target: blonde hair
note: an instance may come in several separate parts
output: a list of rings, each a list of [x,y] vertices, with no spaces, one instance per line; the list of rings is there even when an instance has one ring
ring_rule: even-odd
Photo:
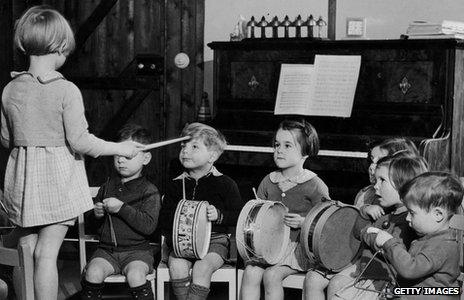
[[[73,32],[67,20],[57,11],[47,6],[34,6],[27,10],[15,24],[14,43],[17,48],[27,55],[37,55],[37,56],[60,52],[67,55],[75,49],[75,41]]]
[[[194,122],[196,123],[187,124],[182,131],[181,136],[189,136],[193,139],[201,139],[204,143],[206,147],[210,150],[216,151],[218,154],[218,158],[223,152],[227,144],[226,140],[223,134],[217,130],[210,126],[206,125],[202,123]]]

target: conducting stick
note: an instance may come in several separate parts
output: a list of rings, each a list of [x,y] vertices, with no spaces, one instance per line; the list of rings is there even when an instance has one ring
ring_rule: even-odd
[[[160,147],[174,143],[180,142],[183,141],[188,140],[192,137],[188,136],[184,136],[184,137],[173,139],[155,143],[150,144],[145,146],[143,150],[145,151],[148,150]]]

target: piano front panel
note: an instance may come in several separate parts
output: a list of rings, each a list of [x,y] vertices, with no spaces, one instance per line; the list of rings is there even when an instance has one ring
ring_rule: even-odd
[[[455,75],[460,73],[464,67],[454,62],[455,54],[463,52],[464,43],[457,41],[417,41],[394,40],[372,41],[325,41],[292,40],[288,41],[263,41],[217,42],[209,44],[215,54],[214,97],[216,114],[212,124],[222,130],[231,145],[271,146],[273,132],[284,116],[273,116],[281,63],[300,63],[313,64],[315,54],[350,55],[361,55],[361,67],[351,118],[317,117],[304,117],[314,125],[320,136],[321,148],[325,150],[366,152],[370,143],[391,137],[404,136],[414,140],[419,147],[422,141],[433,138],[440,139],[420,149],[430,152],[426,155],[429,159],[442,157],[439,163],[432,162],[434,169],[450,169],[453,164],[449,151],[455,151],[463,142],[444,137],[450,133],[458,121],[453,121],[453,98],[460,85],[453,82]],[[318,173],[329,185],[332,196],[351,203],[357,190],[367,184],[367,160],[360,158],[331,156],[313,158],[306,165]],[[224,154],[220,162],[241,179],[253,173],[260,174],[253,178],[244,179],[248,183],[253,181],[256,186],[262,177],[273,168],[272,155],[264,153],[241,153],[232,152]],[[463,168],[459,165],[457,169],[459,174]],[[435,155],[438,150],[446,152]],[[245,167],[248,171],[243,173]]]

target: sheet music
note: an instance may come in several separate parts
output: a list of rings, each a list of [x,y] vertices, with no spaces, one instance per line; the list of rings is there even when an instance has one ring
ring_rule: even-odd
[[[311,96],[311,104],[308,111],[310,115],[345,117],[350,117],[351,115],[356,87],[358,80],[361,58],[361,56],[348,55],[344,56],[338,55],[316,55],[315,60],[314,72],[316,73],[315,80],[311,82],[315,87],[311,90],[315,92]]]
[[[311,90],[311,82],[313,82],[314,66],[307,64],[282,64],[278,87],[278,90],[276,98],[275,114],[303,114],[307,110],[308,100]]]
[[[315,65],[303,64],[282,64],[274,114],[278,115],[283,114],[289,114],[323,116],[350,117],[360,68],[361,57],[350,55],[345,56],[321,55],[315,55]]]

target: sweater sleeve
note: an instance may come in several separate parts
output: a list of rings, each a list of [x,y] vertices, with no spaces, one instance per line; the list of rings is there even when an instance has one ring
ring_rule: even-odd
[[[150,185],[143,194],[143,200],[142,204],[138,209],[125,202],[119,211],[118,214],[133,230],[143,234],[148,235],[155,231],[158,222],[160,207],[160,196],[158,191],[156,187]]]
[[[115,155],[114,149],[116,144],[114,143],[105,141],[96,137],[88,132],[88,124],[84,112],[84,108],[82,96],[80,90],[74,84],[70,83],[65,93],[63,101],[63,119],[66,139],[73,150],[79,153],[89,155],[93,157],[97,157],[103,155]]]
[[[260,183],[258,187],[257,194],[258,198],[264,200],[268,200],[268,194],[266,186],[266,182],[269,182],[269,175],[267,175]]]
[[[403,243],[398,239],[389,239],[383,246],[387,258],[392,264],[397,272],[403,277],[407,279],[416,279],[421,278],[438,270],[442,263],[440,261],[448,255],[441,250],[440,251],[440,246],[431,248],[427,247],[423,249],[413,256],[407,251]]]
[[[235,226],[239,215],[243,205],[240,193],[237,185],[230,177],[225,177],[223,192],[224,199],[223,199],[226,204],[225,209],[219,212],[223,215],[216,223],[221,225],[230,226]]]
[[[162,205],[160,215],[160,225],[162,232],[164,236],[171,236],[174,217],[175,212],[177,205],[181,198],[176,197],[176,188],[175,183],[176,182],[172,181],[167,184],[166,191],[163,197]]]

